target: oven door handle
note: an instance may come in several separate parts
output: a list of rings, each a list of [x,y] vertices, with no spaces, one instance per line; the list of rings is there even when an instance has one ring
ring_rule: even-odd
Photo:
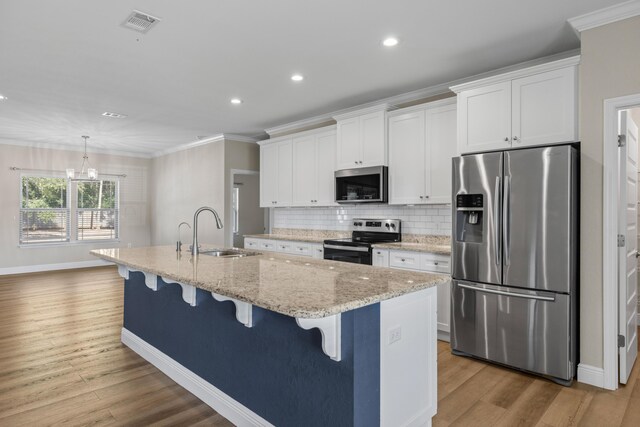
[[[326,244],[324,244],[324,248],[327,249],[346,250],[350,251],[363,252],[369,252],[369,248],[363,247],[342,246]]]

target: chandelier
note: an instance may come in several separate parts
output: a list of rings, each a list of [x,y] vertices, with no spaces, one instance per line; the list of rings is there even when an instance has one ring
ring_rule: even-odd
[[[93,180],[97,180],[98,176],[98,172],[96,168],[91,167],[87,153],[87,140],[91,137],[87,136],[81,136],[84,140],[84,152],[82,164],[81,169],[79,174],[75,174],[75,169],[71,168],[67,168],[66,171],[67,178],[70,180],[78,181]],[[85,167],[87,168],[85,175]]]

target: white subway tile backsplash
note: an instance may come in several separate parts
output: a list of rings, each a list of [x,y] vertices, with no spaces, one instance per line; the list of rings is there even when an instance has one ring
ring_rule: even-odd
[[[273,213],[274,221],[274,228],[281,228],[350,231],[353,218],[364,217],[362,218],[400,219],[403,223],[403,233],[412,234],[449,235],[451,231],[451,205],[409,206],[396,206],[382,205],[364,206],[357,206],[293,208],[275,208]]]

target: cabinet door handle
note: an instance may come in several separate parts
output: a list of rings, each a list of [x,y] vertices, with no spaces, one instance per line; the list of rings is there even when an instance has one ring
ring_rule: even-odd
[[[430,197],[428,195],[424,197],[427,199]]]
[[[504,140],[505,142],[509,142],[509,138],[507,137],[505,137]]]
[[[403,262],[405,262],[405,259],[403,258],[400,260]]]
[[[423,199],[425,197],[421,196],[420,195],[420,199]]]
[[[516,136],[514,136],[513,139],[514,141],[518,141],[518,137]]]
[[[356,166],[358,163],[358,161],[355,161]]]
[[[434,262],[434,266],[435,264],[437,267],[438,263],[439,262]]]

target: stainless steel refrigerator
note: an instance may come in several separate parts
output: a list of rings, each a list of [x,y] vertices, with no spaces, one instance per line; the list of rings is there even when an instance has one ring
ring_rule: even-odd
[[[570,384],[575,374],[576,364],[578,201],[578,157],[575,149],[568,145],[460,156],[453,159],[453,209],[451,346],[454,353],[476,357],[546,376],[562,384]]]

